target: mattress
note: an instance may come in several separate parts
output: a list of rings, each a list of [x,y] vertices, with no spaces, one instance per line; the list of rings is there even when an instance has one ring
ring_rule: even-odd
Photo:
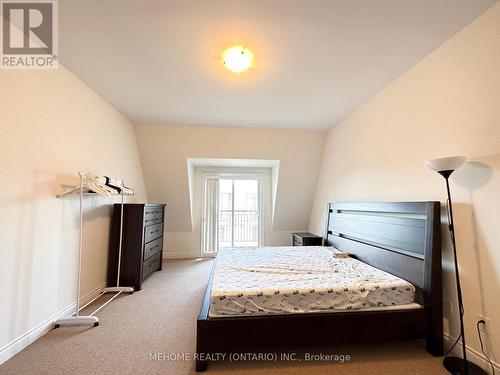
[[[322,312],[383,309],[399,307],[403,308],[414,307],[415,289],[413,285],[402,279],[350,257],[345,253],[330,247],[315,246],[289,247],[234,248],[223,249],[217,254],[212,283],[209,316],[213,317]]]

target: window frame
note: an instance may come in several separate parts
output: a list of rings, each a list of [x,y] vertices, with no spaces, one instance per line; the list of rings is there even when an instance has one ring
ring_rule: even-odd
[[[222,179],[243,180],[258,180],[258,198],[259,220],[258,231],[259,229],[258,242],[257,248],[263,246],[265,239],[264,234],[265,222],[264,224],[265,217],[264,213],[263,196],[264,192],[263,189],[265,173],[225,172],[202,172],[202,193],[201,222],[201,232],[200,241],[201,255],[204,257],[215,257],[219,250],[218,248],[216,252],[205,252],[203,247],[205,231],[205,210],[206,180],[209,179],[216,179],[218,180]],[[234,232],[234,223],[232,229]],[[234,235],[232,235],[233,240],[234,242]],[[234,209],[234,201],[233,203],[233,211]],[[234,199],[234,193],[233,195],[233,201]]]

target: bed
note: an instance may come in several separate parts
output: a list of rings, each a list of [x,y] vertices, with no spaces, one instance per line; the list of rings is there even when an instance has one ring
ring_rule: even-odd
[[[285,350],[312,345],[316,347],[349,342],[424,338],[426,342],[426,348],[432,355],[443,355],[440,226],[440,202],[406,202],[401,203],[333,203],[328,205],[324,247],[268,247],[248,249],[223,249],[215,261],[197,322],[196,372],[206,370],[211,353]]]
[[[414,306],[415,289],[412,284],[398,277],[348,256],[348,254],[332,247],[312,246],[296,247],[290,246],[243,248],[222,249],[219,253],[214,266],[210,302],[209,317],[246,316],[344,311],[351,310],[381,309],[398,306]]]

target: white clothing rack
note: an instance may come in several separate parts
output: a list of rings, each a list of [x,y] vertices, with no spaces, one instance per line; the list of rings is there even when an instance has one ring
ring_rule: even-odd
[[[122,181],[104,177],[105,183],[101,177],[85,173],[78,172],[80,179],[80,186],[57,195],[58,199],[69,195],[80,194],[80,225],[77,280],[77,296],[75,313],[71,316],[58,319],[54,322],[54,328],[65,326],[96,326],[100,324],[97,316],[94,315],[98,312],[122,293],[134,293],[134,287],[128,287],[120,286],[120,277],[123,221],[124,195],[134,195],[134,190],[125,186]],[[85,195],[94,195],[97,194],[106,197],[113,195],[121,195],[121,201],[120,232],[119,240],[118,259],[117,282],[115,287],[106,287],[101,290],[100,294],[84,305],[80,307],[81,264],[83,248],[83,201]],[[101,305],[89,315],[79,315],[80,311],[91,304],[106,293],[116,293],[111,298]]]

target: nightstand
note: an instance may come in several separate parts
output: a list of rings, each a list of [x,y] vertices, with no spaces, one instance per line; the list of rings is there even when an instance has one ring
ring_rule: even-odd
[[[320,236],[315,235],[311,233],[305,232],[301,232],[297,233],[292,233],[292,236],[293,246],[322,246],[323,238]]]

